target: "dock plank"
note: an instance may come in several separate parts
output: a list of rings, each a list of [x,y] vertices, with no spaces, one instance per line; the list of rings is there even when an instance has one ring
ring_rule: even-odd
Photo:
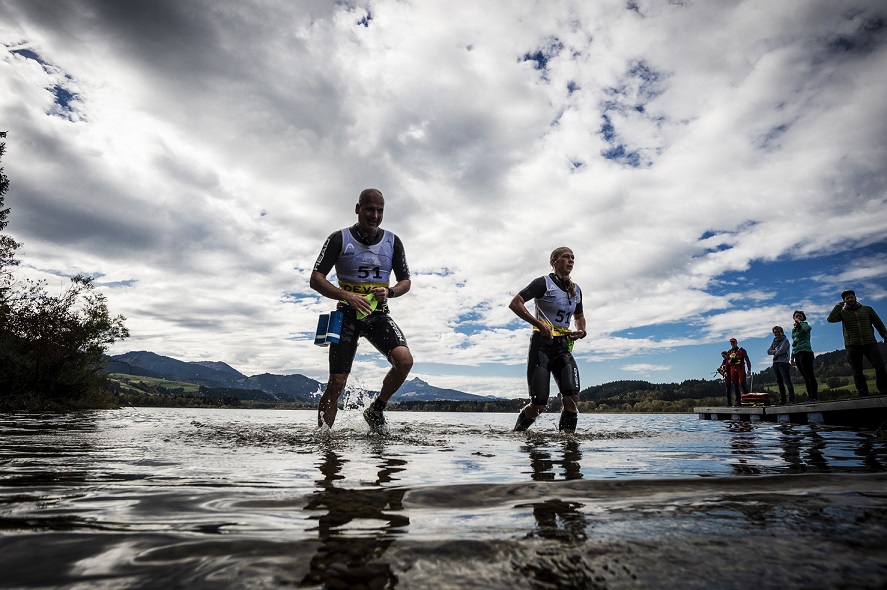
[[[704,407],[694,408],[700,419],[717,420],[734,420],[802,423],[883,428],[887,425],[887,396],[864,397],[822,402],[811,404],[794,404],[782,406]]]

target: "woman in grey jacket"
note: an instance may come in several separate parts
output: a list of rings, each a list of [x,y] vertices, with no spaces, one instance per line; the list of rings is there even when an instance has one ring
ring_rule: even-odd
[[[790,376],[790,343],[785,335],[782,327],[775,325],[773,329],[774,339],[772,344],[767,353],[773,356],[773,366],[776,379],[780,394],[780,405],[786,405],[786,386],[789,392],[788,399],[788,403],[794,403],[795,399],[794,389]]]

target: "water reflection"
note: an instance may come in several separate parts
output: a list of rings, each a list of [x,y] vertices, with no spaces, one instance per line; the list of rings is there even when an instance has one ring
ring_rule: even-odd
[[[874,446],[870,437],[860,435],[860,443],[854,451],[854,455],[861,457],[866,470],[877,471],[883,471],[884,467],[881,461],[879,460],[877,451]]]
[[[814,467],[819,471],[824,472],[831,471],[825,457],[826,440],[816,429],[816,427],[809,427],[807,434],[809,441],[809,445],[807,449],[807,464]]]
[[[92,419],[53,423],[0,418],[0,586],[22,588],[222,588],[310,587],[315,588],[572,588],[687,587],[687,563],[707,565],[694,570],[699,587],[755,585],[760,571],[768,572],[764,587],[882,587],[886,570],[887,509],[883,492],[887,476],[851,472],[881,470],[887,461],[887,440],[868,432],[808,425],[730,424],[687,417],[600,416],[601,427],[570,440],[551,432],[525,438],[486,427],[487,415],[447,415],[436,422],[423,415],[412,418],[413,431],[382,442],[346,435],[328,440],[311,432],[317,413],[151,410],[101,415],[97,432]],[[738,473],[811,471],[803,477],[705,478],[729,473],[734,462]],[[407,511],[402,508],[403,492],[396,487],[413,487]],[[840,477],[817,476],[814,470],[841,473]],[[459,481],[484,485],[453,487]]]
[[[522,504],[517,505],[516,508],[532,508],[533,515],[536,521],[536,529],[526,536],[531,537],[538,537],[570,543],[578,543],[586,540],[588,523],[586,515],[579,510],[585,505],[578,502],[570,502],[557,499],[550,499],[541,502]]]
[[[80,485],[88,481],[91,475],[89,458],[95,451],[95,445],[84,434],[96,431],[96,418],[91,413],[68,415],[0,415],[0,462],[4,467],[0,477],[0,487],[14,487],[67,486]]]
[[[762,473],[760,467],[754,463],[754,459],[760,457],[760,451],[756,443],[755,426],[752,422],[731,421],[726,423],[731,434],[730,441],[730,453],[735,456],[731,466],[736,475],[749,475]]]
[[[588,524],[586,515],[580,511],[581,503],[564,501],[560,499],[549,499],[544,501],[520,504],[515,508],[531,508],[536,522],[536,527],[527,537],[539,537],[569,543],[579,543],[587,539],[586,531]],[[527,444],[521,448],[528,453],[532,469],[531,478],[535,481],[552,481],[557,478],[556,467],[560,467],[564,480],[582,479],[581,466],[582,455],[578,441],[570,437],[560,442],[560,457],[554,458],[547,447],[547,443],[543,441]]]
[[[315,586],[319,584],[326,588],[351,588],[359,585],[372,588],[395,588],[398,580],[389,563],[381,559],[398,534],[404,533],[410,520],[401,513],[404,489],[378,487],[374,488],[350,489],[335,486],[335,482],[343,479],[342,470],[348,461],[332,449],[326,449],[318,466],[323,478],[315,481],[317,489],[304,509],[314,511],[323,510],[327,512],[308,517],[317,521],[317,526],[308,530],[317,531],[321,546],[311,561],[309,572],[301,582],[301,586]],[[385,456],[382,448],[373,456],[380,461],[375,485],[379,486],[396,480],[394,475],[404,469],[406,461]]]
[[[788,424],[779,424],[775,427],[779,433],[777,439],[782,451],[781,455],[791,473],[822,472],[827,472],[831,471],[827,461],[825,452],[827,445],[827,441],[817,430],[816,426],[799,426]]]
[[[532,471],[530,475],[534,481],[552,481],[557,479],[556,467],[561,467],[564,480],[583,479],[580,462],[582,455],[578,441],[571,438],[561,441],[561,453],[559,458],[554,458],[549,449],[549,441],[537,441],[531,442],[521,447],[522,451],[528,454]]]
[[[803,460],[802,455],[802,435],[794,430],[793,426],[785,424],[780,424],[775,427],[779,430],[778,443],[782,449],[781,456],[787,465],[790,473],[803,473],[807,471],[807,466]]]
[[[851,471],[873,472],[883,470],[884,450],[880,440],[869,433],[812,424],[807,425],[784,423],[772,425],[764,425],[745,422],[726,422],[730,437],[731,466],[735,474],[758,474],[766,471],[782,473],[825,473]],[[781,463],[773,463],[774,456],[781,458]],[[773,466],[767,468],[761,466],[769,463]]]

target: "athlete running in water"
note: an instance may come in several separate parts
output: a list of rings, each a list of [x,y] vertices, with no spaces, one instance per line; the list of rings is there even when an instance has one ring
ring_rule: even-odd
[[[586,323],[583,313],[581,289],[570,278],[575,258],[572,250],[566,247],[560,247],[551,252],[550,263],[554,272],[536,279],[513,298],[509,306],[516,315],[535,327],[530,342],[527,375],[531,402],[520,411],[514,431],[525,431],[546,407],[549,399],[551,375],[555,377],[563,402],[563,410],[560,417],[559,430],[566,432],[574,432],[578,423],[579,381],[578,369],[571,352],[573,340],[586,337]],[[535,315],[531,314],[524,304],[531,299],[535,300]],[[575,319],[576,331],[570,331],[571,319]]]
[[[323,296],[339,301],[336,309],[345,313],[339,343],[330,344],[329,361],[330,377],[318,407],[318,425],[332,427],[337,414],[339,397],[347,383],[360,336],[366,337],[393,365],[384,379],[379,396],[363,414],[374,433],[385,434],[387,429],[383,411],[388,401],[403,383],[412,368],[413,359],[402,332],[389,315],[387,300],[407,294],[411,287],[410,275],[402,243],[396,235],[380,228],[384,210],[384,197],[376,188],[362,191],[355,209],[358,219],[355,225],[335,232],[329,236],[322,249],[310,278],[310,286]],[[326,278],[335,265],[339,286],[332,285]],[[389,287],[392,271],[398,282]],[[375,308],[368,297],[370,293],[378,304]]]

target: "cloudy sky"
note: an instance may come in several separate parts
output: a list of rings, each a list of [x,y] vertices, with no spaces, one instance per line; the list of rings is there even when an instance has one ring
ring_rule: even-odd
[[[887,317],[887,6],[882,1],[716,2],[645,0],[516,2],[510,1],[0,0],[0,130],[8,130],[4,170],[11,179],[9,233],[22,242],[22,272],[58,290],[77,272],[95,276],[113,312],[125,315],[132,336],[109,351],[147,350],[185,360],[221,360],[246,373],[300,373],[325,381],[326,353],[312,344],[317,315],[334,307],[308,288],[309,272],[327,234],[355,222],[354,204],[361,189],[376,186],[387,196],[384,226],[403,238],[412,272],[413,290],[391,305],[417,360],[412,374],[438,386],[512,397],[525,397],[524,363],[530,330],[506,308],[513,294],[549,270],[548,255],[556,246],[569,245],[577,255],[573,277],[584,290],[589,336],[575,347],[584,386],[626,378],[664,382],[711,377],[730,336],[740,338],[757,369],[765,367],[772,325],[790,326],[792,309],[807,310],[818,353],[842,348],[841,330],[824,319],[845,287]],[[386,366],[369,345],[363,345],[354,369],[356,382],[375,389]]]

